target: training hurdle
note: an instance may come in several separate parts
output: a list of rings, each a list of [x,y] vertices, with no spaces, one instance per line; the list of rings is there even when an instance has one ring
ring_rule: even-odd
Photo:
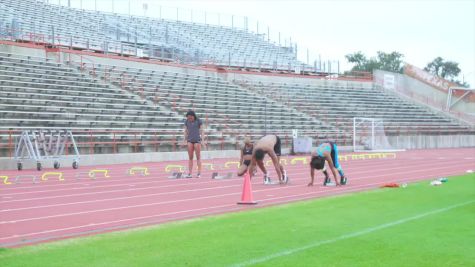
[[[62,172],[46,172],[42,174],[41,179],[42,181],[46,181],[48,180],[48,176],[57,176],[59,181],[64,181],[63,174]]]
[[[12,183],[8,181],[9,177],[10,176],[0,176],[0,180],[1,178],[3,180],[3,184],[8,185],[12,184]]]
[[[140,174],[142,176],[146,176],[150,175],[149,170],[147,167],[136,167],[129,168],[126,172],[126,174],[130,176],[135,176],[136,174]]]

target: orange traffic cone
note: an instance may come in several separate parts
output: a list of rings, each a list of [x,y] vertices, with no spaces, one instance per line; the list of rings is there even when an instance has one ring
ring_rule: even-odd
[[[249,172],[246,172],[244,176],[243,190],[242,192],[241,201],[237,202],[237,204],[257,204],[257,201],[253,201],[252,196],[252,190]]]

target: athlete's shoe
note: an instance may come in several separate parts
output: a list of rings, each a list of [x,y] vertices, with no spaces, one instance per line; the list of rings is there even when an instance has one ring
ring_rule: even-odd
[[[191,173],[190,173],[186,175],[185,178],[192,178],[192,177]]]
[[[341,177],[340,182],[341,185],[346,185],[347,183],[347,178],[345,177]]]
[[[272,184],[271,180],[269,176],[265,175],[264,178],[264,184],[267,185]]]
[[[283,183],[286,184],[288,183],[289,179],[285,170],[284,169],[283,176]]]
[[[196,177],[197,178],[201,178],[201,176],[199,172]]]

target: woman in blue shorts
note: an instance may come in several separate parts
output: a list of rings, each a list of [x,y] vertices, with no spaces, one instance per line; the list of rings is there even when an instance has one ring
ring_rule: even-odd
[[[312,154],[310,165],[311,171],[311,182],[307,185],[312,186],[314,181],[314,169],[322,170],[326,177],[324,184],[325,185],[329,182],[328,175],[325,169],[325,160],[328,164],[335,180],[336,185],[343,185],[347,184],[347,179],[344,174],[338,159],[338,148],[336,144],[332,142],[326,142],[318,146],[316,150]],[[336,174],[337,170],[340,176],[340,182],[338,183]]]

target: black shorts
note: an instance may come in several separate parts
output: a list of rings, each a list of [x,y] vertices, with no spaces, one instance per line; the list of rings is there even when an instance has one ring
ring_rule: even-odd
[[[202,142],[200,141],[188,141],[188,143],[195,144],[199,144]]]
[[[251,160],[244,160],[243,163],[244,165],[249,166],[251,162]]]
[[[274,151],[277,156],[281,156],[281,140],[277,135],[276,137],[276,143],[274,147]]]

